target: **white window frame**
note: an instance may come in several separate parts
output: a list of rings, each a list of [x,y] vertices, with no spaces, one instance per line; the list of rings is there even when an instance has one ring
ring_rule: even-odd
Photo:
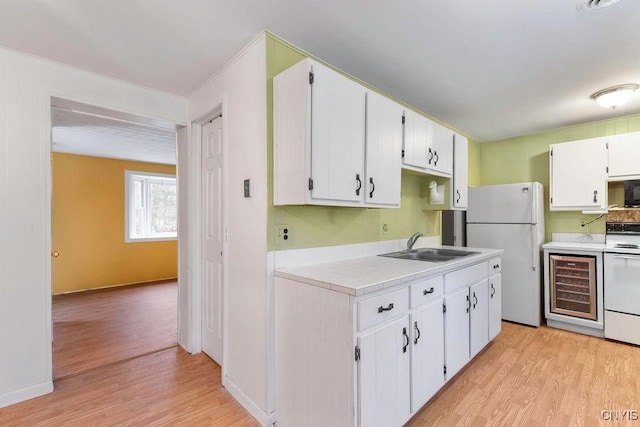
[[[158,178],[166,180],[170,179],[176,181],[176,191],[177,189],[177,179],[176,175],[155,173],[150,172],[126,170],[125,173],[125,242],[128,243],[149,242],[177,240],[177,233],[167,233],[157,234],[152,237],[132,238],[131,239],[129,230],[130,220],[133,216],[130,204],[130,191],[132,179],[134,177],[141,177]]]

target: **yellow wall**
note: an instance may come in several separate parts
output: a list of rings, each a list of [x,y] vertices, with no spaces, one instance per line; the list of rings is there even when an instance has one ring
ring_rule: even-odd
[[[440,235],[440,213],[436,211],[423,211],[423,188],[434,178],[414,175],[402,172],[401,207],[397,209],[346,208],[336,207],[304,206],[273,206],[273,110],[272,106],[273,92],[272,80],[275,75],[310,55],[267,33],[267,118],[268,158],[268,250],[278,250],[347,244],[406,238],[418,230],[428,235]],[[277,225],[288,225],[291,230],[291,237],[287,244],[276,244],[275,231]],[[478,155],[477,143],[470,141],[470,158]],[[470,179],[477,179],[477,169],[470,169]],[[383,230],[383,224],[387,224],[387,231]],[[395,100],[409,108],[414,108]],[[376,89],[362,83],[371,89]]]
[[[125,194],[125,170],[131,170],[175,174],[175,166],[108,159],[58,153],[53,153],[52,248],[60,253],[59,258],[52,258],[53,294],[92,288],[177,277],[177,241],[125,243]]]
[[[589,221],[597,217],[593,215],[584,215],[580,212],[550,212],[549,207],[549,145],[576,140],[640,131],[640,115],[620,118],[581,125],[498,141],[479,144],[479,157],[480,179],[477,185],[486,185],[534,181],[540,182],[544,185],[545,195],[545,218],[546,240],[551,241],[551,232],[576,233],[604,233],[605,227],[604,219],[591,224],[588,229],[580,225],[582,220]],[[609,203],[621,203],[623,197],[621,183],[610,183],[609,188]]]

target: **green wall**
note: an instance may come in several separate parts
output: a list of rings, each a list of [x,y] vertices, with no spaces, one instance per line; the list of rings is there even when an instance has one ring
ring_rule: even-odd
[[[549,207],[549,145],[576,140],[640,131],[640,115],[635,115],[565,128],[524,136],[479,144],[479,163],[480,171],[476,185],[485,185],[534,181],[540,182],[544,185],[545,195],[545,218],[546,240],[551,241],[551,232],[578,233],[604,233],[605,225],[604,219],[597,221],[586,228],[580,226],[583,220],[589,221],[597,217],[593,215],[584,215],[580,212],[550,212]],[[609,188],[609,203],[622,203],[622,183],[610,183]],[[475,181],[470,180],[470,186]]]
[[[267,121],[268,159],[268,250],[278,250],[347,244],[405,238],[417,231],[430,235],[438,235],[440,231],[440,215],[438,211],[424,211],[428,206],[423,195],[426,187],[433,177],[417,176],[403,171],[401,209],[346,208],[311,206],[273,206],[273,174],[272,77],[310,55],[267,32]],[[594,219],[595,215],[584,215],[580,212],[550,212],[548,207],[549,177],[548,145],[568,141],[640,131],[640,115],[636,115],[555,130],[492,142],[480,143],[469,138],[469,186],[536,181],[544,184],[546,240],[550,241],[552,232],[604,233],[604,220],[597,221],[586,228],[580,226],[582,222]],[[622,183],[611,183],[609,187],[609,203],[622,203]],[[289,226],[291,237],[287,243],[275,242],[276,226]],[[413,108],[395,99],[406,108]],[[376,89],[360,82],[371,89]]]
[[[396,209],[353,208],[311,206],[273,206],[273,110],[272,106],[273,88],[272,82],[273,76],[295,64],[309,55],[273,35],[267,33],[267,128],[268,154],[268,250],[281,250],[367,242],[406,238],[418,230],[428,235],[440,235],[440,214],[436,211],[422,211],[422,194],[423,181],[431,179],[402,172],[402,190],[401,207]],[[280,225],[288,225],[290,238],[286,243],[276,243],[276,228]],[[371,89],[376,89],[362,83]],[[386,230],[382,227],[386,224]]]

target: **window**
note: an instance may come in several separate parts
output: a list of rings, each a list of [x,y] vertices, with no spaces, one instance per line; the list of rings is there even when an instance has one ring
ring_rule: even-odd
[[[168,175],[129,171],[125,171],[125,229],[125,240],[129,242],[159,240],[171,240],[177,238],[177,188],[175,175]]]

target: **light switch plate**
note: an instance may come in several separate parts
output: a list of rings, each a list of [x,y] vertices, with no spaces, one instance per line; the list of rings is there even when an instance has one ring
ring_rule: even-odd
[[[245,179],[244,182],[244,197],[246,198],[250,198],[251,196],[251,180],[249,179]]]

